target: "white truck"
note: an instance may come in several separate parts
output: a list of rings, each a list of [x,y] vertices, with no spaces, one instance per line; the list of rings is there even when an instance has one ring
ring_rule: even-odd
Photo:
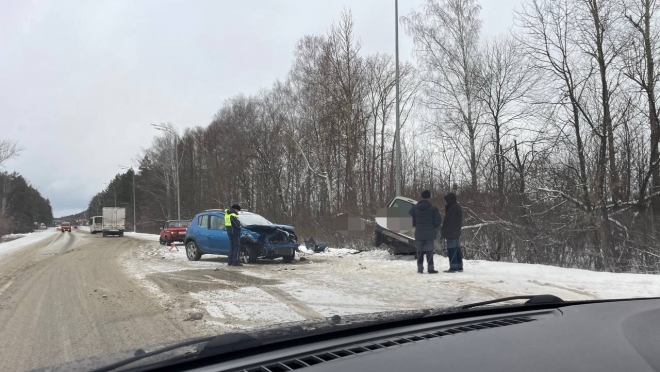
[[[125,216],[126,212],[125,208],[121,207],[104,207],[102,210],[102,222],[103,230],[102,228],[103,237],[110,235],[116,235],[123,236],[125,228]]]

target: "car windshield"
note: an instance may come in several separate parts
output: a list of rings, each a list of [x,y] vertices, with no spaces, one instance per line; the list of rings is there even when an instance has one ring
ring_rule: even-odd
[[[660,276],[660,0],[342,0],[143,1],[85,0],[46,1],[0,0],[0,342],[0,372],[42,369],[91,358],[91,363],[188,339],[377,313],[446,308],[512,296],[552,295],[567,300],[602,300],[658,296]],[[243,228],[223,215],[233,207]]]
[[[251,225],[256,225],[267,226],[272,225],[272,223],[263,217],[257,214],[240,214],[239,213],[238,218],[242,225],[248,226]]]

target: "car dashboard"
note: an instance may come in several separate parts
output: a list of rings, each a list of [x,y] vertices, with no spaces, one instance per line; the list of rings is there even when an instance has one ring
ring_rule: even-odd
[[[310,342],[289,343],[279,348],[264,348],[237,358],[193,369],[197,371],[281,371],[298,370],[308,372],[341,371],[507,371],[660,371],[660,299],[651,299],[567,305],[551,309],[509,312],[502,314],[463,318],[375,330]]]

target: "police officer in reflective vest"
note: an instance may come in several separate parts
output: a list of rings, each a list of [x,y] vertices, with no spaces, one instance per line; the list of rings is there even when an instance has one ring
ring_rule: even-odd
[[[241,209],[240,205],[235,204],[231,206],[231,208],[225,210],[225,226],[230,242],[230,250],[228,258],[228,265],[231,266],[244,266],[240,261],[240,240],[241,224],[237,217],[238,213]]]

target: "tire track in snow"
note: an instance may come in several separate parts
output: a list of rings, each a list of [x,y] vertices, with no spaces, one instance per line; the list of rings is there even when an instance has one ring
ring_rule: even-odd
[[[278,288],[270,286],[257,286],[257,287],[270,295],[275,298],[280,302],[293,310],[300,315],[306,319],[310,320],[315,319],[322,319],[325,317],[306,305],[301,301],[297,299],[291,295],[287,292]]]

